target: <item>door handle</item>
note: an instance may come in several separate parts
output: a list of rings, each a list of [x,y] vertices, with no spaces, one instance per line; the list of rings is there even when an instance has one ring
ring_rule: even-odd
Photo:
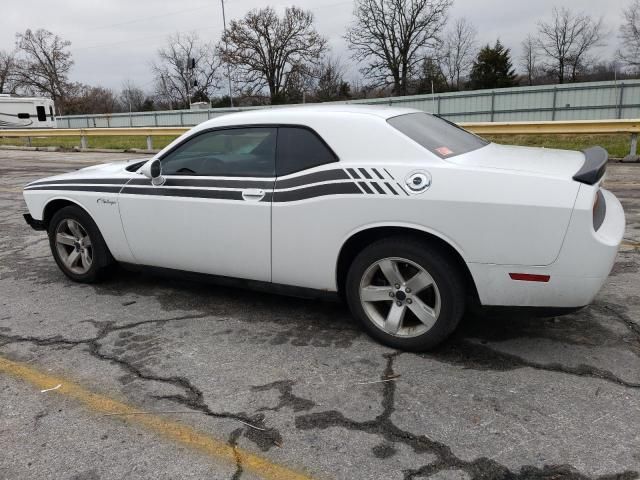
[[[242,191],[242,196],[244,200],[249,201],[259,201],[263,199],[265,195],[265,191],[261,189],[247,189]]]

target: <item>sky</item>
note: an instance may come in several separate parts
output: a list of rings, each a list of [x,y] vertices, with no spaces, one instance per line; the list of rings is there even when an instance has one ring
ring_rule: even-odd
[[[165,43],[168,36],[176,32],[196,32],[204,40],[218,42],[223,28],[220,0],[186,0],[174,1],[152,0],[45,0],[22,0],[3,7],[0,17],[0,50],[13,50],[15,43],[15,33],[28,29],[45,28],[70,41],[75,64],[70,75],[71,80],[119,90],[125,80],[130,80],[145,90],[152,90],[153,82],[150,67],[158,49]],[[511,50],[515,60],[520,54],[520,42],[529,33],[535,33],[537,21],[550,19],[553,7],[563,7],[587,13],[594,17],[603,17],[608,34],[608,45],[595,51],[596,56],[606,59],[611,58],[618,44],[617,34],[621,20],[621,11],[630,0],[455,0],[449,15],[450,22],[464,16],[476,26],[479,44],[494,43],[497,38]],[[274,0],[268,3],[281,12],[287,6],[294,5],[313,11],[318,31],[328,38],[332,55],[341,59],[344,64],[352,64],[346,44],[342,36],[347,26],[352,20],[353,0]],[[226,0],[225,7],[227,20],[241,17],[250,9],[265,7],[267,3],[256,0]],[[346,77],[353,81],[357,75],[357,66],[349,66]]]

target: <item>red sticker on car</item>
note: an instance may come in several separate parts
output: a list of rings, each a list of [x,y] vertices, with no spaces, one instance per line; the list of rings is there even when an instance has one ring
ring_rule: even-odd
[[[436,148],[436,150],[440,155],[445,156],[450,155],[454,152],[448,148],[449,147],[442,147]]]

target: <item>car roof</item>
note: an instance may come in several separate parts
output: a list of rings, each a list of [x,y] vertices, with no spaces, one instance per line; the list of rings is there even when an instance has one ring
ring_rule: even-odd
[[[200,124],[198,129],[206,128],[228,124],[259,123],[275,123],[304,122],[306,118],[311,120],[320,116],[343,114],[367,115],[385,119],[400,115],[411,113],[425,113],[417,109],[370,105],[336,104],[316,104],[312,105],[289,106],[283,107],[277,106],[254,109],[226,114],[219,116]]]

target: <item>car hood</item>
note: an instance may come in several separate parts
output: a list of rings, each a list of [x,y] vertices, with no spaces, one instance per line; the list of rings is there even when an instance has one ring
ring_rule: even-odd
[[[27,186],[45,181],[75,180],[80,179],[123,178],[130,178],[133,173],[126,170],[129,165],[146,161],[149,158],[137,158],[126,161],[122,161],[96,165],[82,168],[74,171],[37,180],[28,184]]]
[[[483,148],[449,159],[450,162],[466,166],[514,171],[558,178],[572,178],[585,162],[585,155],[581,152],[565,150],[501,145],[493,143]]]

